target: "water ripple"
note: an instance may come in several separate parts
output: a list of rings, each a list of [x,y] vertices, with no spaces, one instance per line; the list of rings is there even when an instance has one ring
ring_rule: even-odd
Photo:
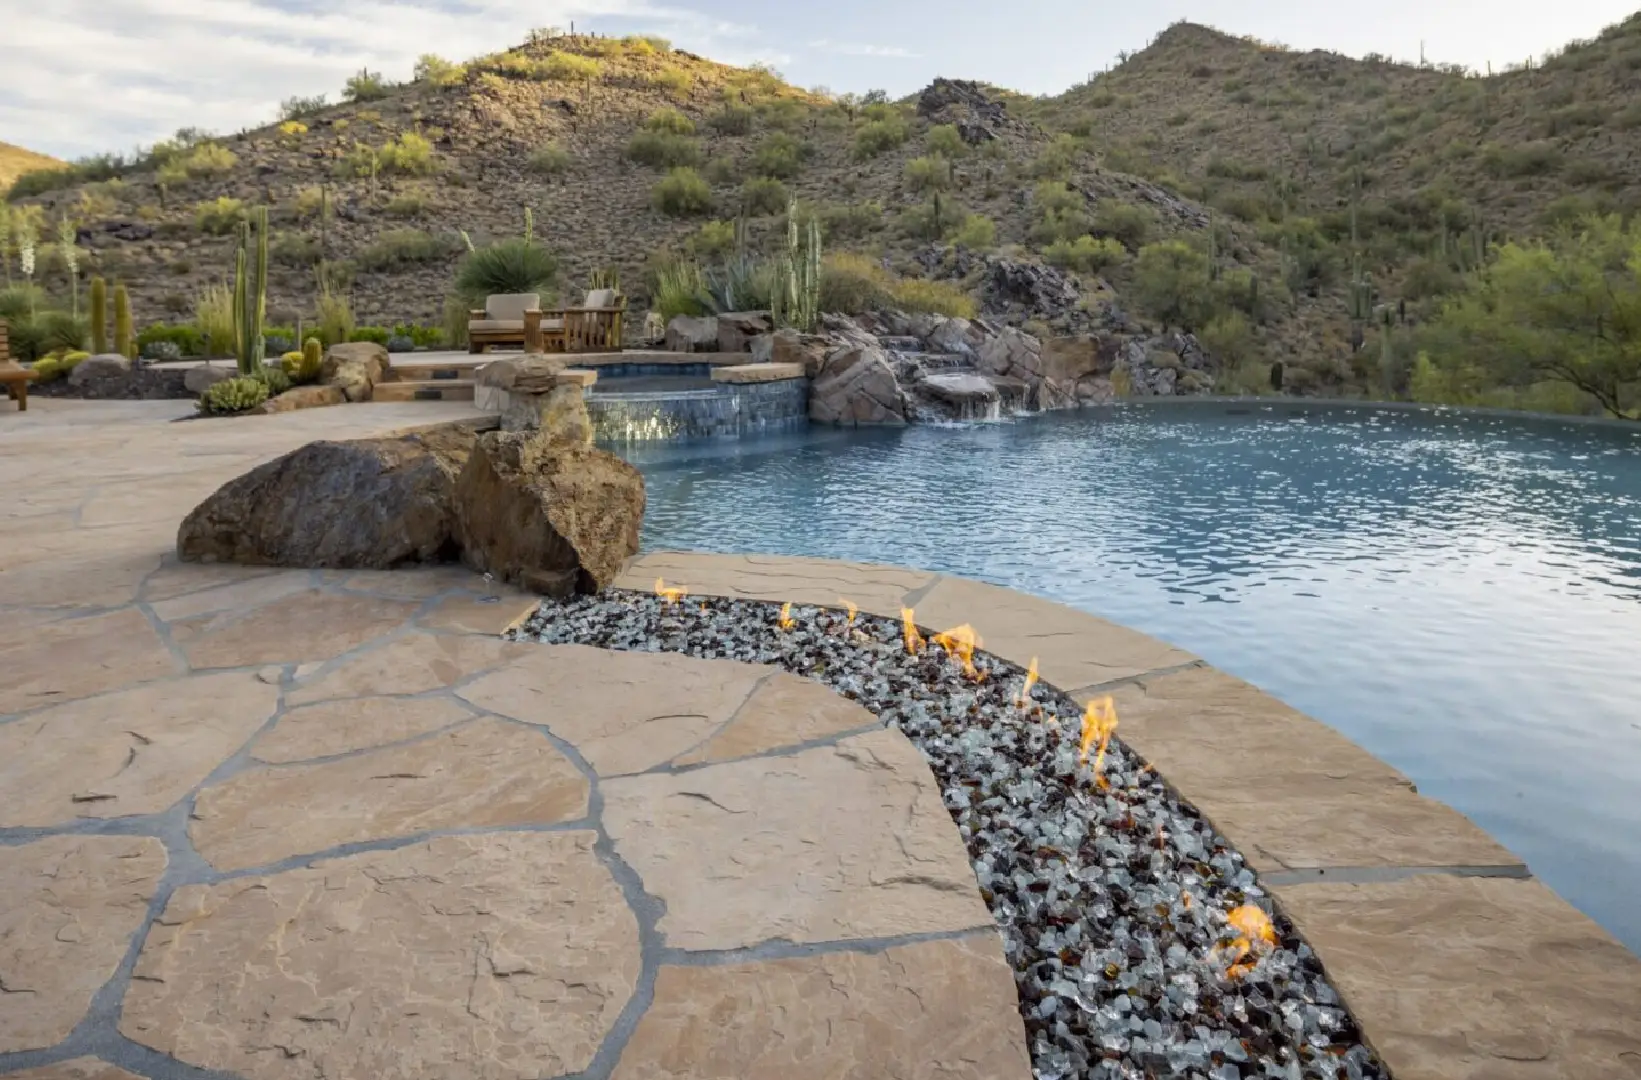
[[[907,564],[981,578],[1085,609],[1171,641],[1322,719],[1409,774],[1423,791],[1460,808],[1521,856],[1556,890],[1641,953],[1641,471],[1641,432],[1494,416],[1348,409],[1235,414],[1210,406],[1150,406],[957,429],[805,434],[729,445],[652,448],[630,454],[648,476],[646,546],[790,554]]]

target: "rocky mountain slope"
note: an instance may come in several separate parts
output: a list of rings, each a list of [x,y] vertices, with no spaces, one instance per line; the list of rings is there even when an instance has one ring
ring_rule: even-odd
[[[46,155],[4,142],[0,142],[0,189],[8,188],[16,177],[27,171],[56,167],[64,164],[58,160]]]

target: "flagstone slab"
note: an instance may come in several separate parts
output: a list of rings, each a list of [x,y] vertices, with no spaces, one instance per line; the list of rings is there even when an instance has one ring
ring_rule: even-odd
[[[160,567],[145,578],[142,589],[142,599],[152,603],[220,587],[292,572],[277,568],[177,562],[173,554],[165,559]]]
[[[149,837],[57,836],[13,846],[0,846],[0,1053],[51,1047],[67,1037],[84,1018],[98,989],[113,975],[147,916],[147,909],[168,863],[162,842]]]
[[[223,668],[328,659],[385,634],[406,622],[417,606],[407,601],[310,591],[296,593],[242,614],[230,611],[172,624],[172,635],[194,669]]]
[[[63,825],[84,818],[110,818],[162,812],[177,802],[248,742],[275,711],[279,691],[246,672],[180,678],[52,707],[0,725],[0,827]]]
[[[537,646],[475,636],[412,633],[373,647],[335,665],[331,670],[298,671],[299,685],[287,693],[288,705],[299,705],[340,698],[421,693],[443,689],[528,654]]]
[[[897,619],[906,594],[928,586],[939,577],[933,572],[897,567],[810,558],[666,551],[643,554],[632,560],[613,584],[618,587],[650,592],[659,576],[670,586],[684,586],[692,595],[713,595],[842,608],[847,600],[867,612]]]
[[[110,608],[132,603],[143,576],[159,567],[162,553],[158,548],[108,550],[62,555],[54,536],[38,535],[27,537],[6,538],[6,568],[0,571],[0,604],[20,606]],[[39,544],[34,562],[24,553],[12,553],[31,544]]]
[[[1634,1080],[1641,1075],[1641,981],[1635,956],[1587,917],[1535,880],[1423,875],[1385,883],[1276,886],[1272,893],[1320,958],[1331,981],[1396,1080]]]
[[[14,624],[0,612],[0,715],[93,695],[123,686],[178,674],[181,668],[147,619],[139,611],[128,609],[100,615],[71,618],[31,626]]]
[[[535,645],[530,653],[460,689],[459,696],[476,706],[523,722],[541,725],[572,744],[602,777],[643,771],[660,765],[700,743],[733,717],[759,683],[771,674],[769,668],[727,660],[703,660],[678,654],[625,652],[575,645]]]
[[[292,595],[312,591],[314,575],[308,570],[285,570],[269,573],[241,567],[233,567],[238,572],[219,584],[165,599],[149,601],[150,608],[161,621],[173,623],[226,612],[240,614]]]
[[[425,698],[375,697],[338,700],[293,708],[280,717],[272,728],[260,735],[250,751],[256,759],[270,763],[288,763],[332,756],[415,738],[473,718],[473,712],[448,696]]]
[[[1162,641],[1074,609],[1010,589],[958,577],[943,577],[915,604],[915,623],[936,632],[967,624],[975,628],[984,649],[1025,668],[1035,656],[1041,678],[1067,692],[1192,662],[1197,658]]]
[[[261,866],[347,844],[382,840],[444,829],[555,824],[587,816],[590,783],[541,733],[502,721],[480,720],[416,741],[322,763],[251,769],[199,792],[188,831],[196,848],[215,868],[230,870]]]
[[[876,953],[844,952],[721,966],[663,966],[656,977],[655,999],[624,1048],[611,1080],[695,1080],[708,1077],[744,1080],[835,1080],[839,1078],[892,1078],[896,1080],[1027,1080],[1032,1075],[1013,977],[994,931],[972,936],[897,946]]]
[[[519,626],[537,610],[542,599],[538,596],[521,592],[510,587],[498,587],[495,591],[484,596],[464,595],[446,597],[418,619],[418,625],[430,629],[451,632],[499,636]]]
[[[1142,679],[1112,692],[1120,723],[1118,734],[1238,847],[1253,870],[1263,871],[1342,867],[1521,866],[1521,861],[1457,811],[1418,794],[1404,776],[1333,729],[1289,707],[1247,683],[1210,667]]]
[[[483,576],[460,564],[459,565],[415,566],[392,570],[321,570],[321,580],[350,592],[358,592],[395,599],[424,600],[454,589],[476,590],[484,587]]]
[[[877,718],[857,702],[846,699],[819,682],[778,670],[760,683],[731,719],[703,744],[674,759],[674,765],[702,764],[748,757],[879,725]]]
[[[94,1057],[80,1057],[50,1065],[4,1074],[8,1080],[144,1080],[134,1074]]]
[[[118,1026],[124,1036],[190,1064],[252,1080],[375,1080],[387,1077],[459,1077],[474,1080],[535,1080],[584,1070],[633,993],[640,966],[637,920],[594,851],[595,833],[558,833],[498,833],[440,838],[394,850],[356,854],[277,874],[178,888],[145,940]]]
[[[980,899],[968,857],[927,766],[918,751],[897,731],[881,730],[787,756],[727,762],[679,774],[656,773],[602,782],[604,824],[617,850],[666,909],[657,926],[669,946],[689,950],[734,949],[776,939],[797,942],[839,941],[990,926],[992,919]]]

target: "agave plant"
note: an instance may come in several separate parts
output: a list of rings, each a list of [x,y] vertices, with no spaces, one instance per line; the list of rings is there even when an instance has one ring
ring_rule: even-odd
[[[485,296],[501,294],[540,293],[551,287],[556,281],[559,267],[557,258],[544,247],[523,237],[506,239],[471,252],[463,262],[456,276],[456,289],[472,302],[482,302]]]

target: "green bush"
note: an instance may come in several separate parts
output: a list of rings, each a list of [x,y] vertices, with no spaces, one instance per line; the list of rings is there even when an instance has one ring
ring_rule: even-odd
[[[252,375],[232,377],[213,384],[201,396],[198,403],[199,412],[208,415],[228,415],[245,412],[262,404],[269,396],[270,386],[264,379]]]
[[[407,175],[423,175],[433,172],[434,166],[432,143],[426,138],[414,132],[405,132],[396,140],[389,139],[378,153],[381,172]]]
[[[510,238],[472,252],[465,259],[457,273],[455,284],[458,294],[474,306],[481,306],[485,297],[497,294],[545,293],[556,281],[559,268],[557,257],[538,243],[520,238]]]
[[[321,260],[321,246],[318,238],[304,233],[289,233],[281,235],[270,243],[270,260],[278,264],[302,267],[317,265]]]
[[[904,171],[905,184],[912,192],[921,194],[945,190],[951,186],[952,178],[952,168],[949,160],[940,156],[926,156],[907,161]]]
[[[283,367],[272,364],[265,364],[260,374],[256,376],[266,383],[270,397],[279,395],[290,389],[293,384],[293,380]]]
[[[724,156],[714,156],[706,165],[702,174],[711,186],[718,187],[729,186],[737,183],[740,177],[740,172],[735,161],[731,158]]]
[[[845,204],[822,204],[813,211],[821,226],[824,242],[831,243],[836,241],[865,238],[881,229],[883,222],[883,206],[874,200],[861,203]]]
[[[358,268],[369,272],[392,271],[416,264],[439,261],[452,255],[460,248],[460,242],[447,237],[436,237],[418,229],[396,229],[381,233],[373,244],[357,252],[353,260]]]
[[[225,196],[220,196],[215,199],[202,202],[195,207],[195,224],[200,231],[210,235],[226,235],[232,233],[247,216],[247,209],[241,200]]]
[[[643,126],[645,130],[687,136],[696,134],[695,123],[686,115],[675,108],[665,107],[652,112],[646,119]]]
[[[854,315],[883,308],[890,303],[892,278],[877,261],[867,256],[854,253],[835,253],[826,257],[822,266],[820,307],[822,311]]]
[[[348,79],[342,92],[344,100],[356,103],[374,101],[386,97],[390,86],[380,73],[374,73],[362,68],[358,73]]]
[[[1088,272],[1097,272],[1119,263],[1129,254],[1123,244],[1114,239],[1106,237],[1098,238],[1085,234],[1073,240],[1057,240],[1043,249],[1044,259],[1054,266]]]
[[[711,212],[712,202],[710,187],[693,168],[679,167],[671,170],[653,189],[652,198],[656,209],[669,216],[678,217],[701,216]]]
[[[467,69],[466,65],[447,61],[433,54],[423,54],[417,61],[413,70],[413,81],[442,88],[458,85],[465,79]]]
[[[1208,320],[1199,330],[1197,336],[1208,353],[1219,361],[1222,371],[1230,375],[1257,359],[1258,349],[1251,324],[1246,316],[1238,311],[1222,312]]]
[[[1147,208],[1103,198],[1097,205],[1093,216],[1092,230],[1095,235],[1111,237],[1119,241],[1131,251],[1136,251],[1145,244],[1155,223],[1154,215]]]
[[[701,148],[695,138],[666,131],[640,130],[634,134],[627,147],[627,154],[630,159],[650,167],[670,169],[698,165],[704,157]]]
[[[412,218],[422,216],[426,211],[426,202],[423,196],[416,192],[405,192],[393,196],[383,208],[383,212],[391,217],[400,218]]]
[[[1510,146],[1491,144],[1485,148],[1482,157],[1483,166],[1496,176],[1515,178],[1545,175],[1555,172],[1561,166],[1564,155],[1554,142],[1540,141]]]
[[[996,226],[992,220],[982,215],[971,214],[951,236],[952,243],[962,247],[981,251],[989,249],[996,244]]]
[[[35,361],[49,354],[82,350],[89,338],[89,327],[84,320],[75,318],[68,312],[53,310],[37,310],[34,316],[10,324],[10,348],[15,358],[21,361]]]
[[[891,298],[894,306],[908,313],[924,313],[971,319],[978,315],[978,306],[975,300],[956,285],[947,282],[910,278],[893,283],[891,287]]]
[[[382,157],[377,149],[356,140],[353,146],[334,166],[333,171],[339,178],[361,178],[375,176],[382,170]]]
[[[1054,138],[1048,146],[1042,150],[1031,168],[1035,176],[1044,178],[1065,180],[1069,178],[1082,154],[1082,146],[1072,135],[1062,133]]]
[[[1134,270],[1134,296],[1144,309],[1168,325],[1190,330],[1201,325],[1213,316],[1209,262],[1205,253],[1182,241],[1170,240],[1145,246],[1139,251]]]
[[[899,147],[907,140],[909,133],[908,125],[896,115],[882,119],[868,121],[857,130],[853,145],[854,156],[859,160],[867,160]]]
[[[765,176],[750,178],[742,185],[741,198],[742,213],[753,217],[779,214],[786,210],[789,200],[787,188],[780,180]]]
[[[175,345],[181,356],[193,357],[205,355],[205,343],[199,329],[189,324],[174,324],[155,323],[141,330],[135,338],[140,355],[149,356],[149,346],[158,343],[169,343]]]
[[[775,132],[766,137],[759,145],[752,156],[752,168],[759,176],[782,179],[790,179],[798,174],[810,152],[810,148],[792,136],[783,132]]]
[[[755,111],[749,107],[732,103],[725,106],[707,117],[706,123],[720,134],[736,136],[745,135],[753,130]]]
[[[282,101],[279,108],[279,118],[284,121],[299,120],[313,116],[329,107],[325,94],[310,96],[293,96]]]
[[[706,222],[686,242],[691,253],[698,258],[716,258],[725,255],[734,248],[736,239],[736,228],[734,222],[725,220]]]
[[[542,61],[539,66],[540,78],[557,81],[590,81],[597,78],[601,71],[601,65],[598,60],[571,53],[555,52]]]
[[[542,145],[532,152],[527,162],[531,171],[543,175],[557,175],[567,171],[573,161],[571,154],[557,144],[550,142]]]
[[[668,320],[679,315],[698,316],[708,314],[708,307],[703,298],[707,292],[705,276],[699,263],[689,260],[667,259],[657,268],[652,289],[652,305],[663,318]]]
[[[932,126],[925,136],[925,147],[928,154],[943,157],[949,160],[954,160],[964,155],[969,149],[955,125],[949,124]]]
[[[388,328],[379,326],[356,326],[348,335],[348,341],[353,342],[369,342],[385,346],[392,335]]]

